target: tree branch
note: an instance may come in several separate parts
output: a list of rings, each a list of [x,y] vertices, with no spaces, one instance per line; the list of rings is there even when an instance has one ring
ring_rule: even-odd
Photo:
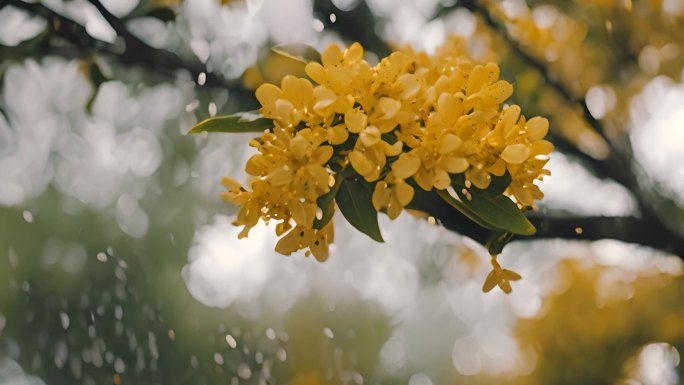
[[[138,66],[175,78],[174,71],[181,70],[188,71],[195,80],[202,73],[206,73],[206,86],[223,88],[239,95],[253,97],[253,90],[248,90],[236,82],[231,82],[220,76],[208,72],[202,63],[196,60],[188,61],[169,51],[152,47],[128,31],[125,27],[125,23],[112,14],[97,0],[89,0],[98,10],[115,31],[123,42],[123,46],[108,43],[91,37],[82,25],[56,12],[40,3],[29,3],[19,0],[7,0],[9,4],[44,18],[48,21],[52,33],[79,48],[89,53],[97,53],[112,57],[123,64]]]
[[[611,143],[610,138],[608,138],[602,125],[591,113],[584,98],[575,96],[563,83],[549,76],[549,72],[546,64],[526,52],[520,45],[510,34],[505,26],[496,21],[490,11],[476,0],[460,0],[457,4],[481,16],[485,23],[495,30],[499,35],[515,53],[518,57],[522,58],[526,63],[544,75],[545,82],[555,90],[572,105],[576,105],[580,107],[584,118],[587,122],[606,142]]]
[[[529,236],[515,236],[513,241],[530,241],[542,239],[557,239],[591,241],[603,239],[611,239],[629,243],[634,243],[660,250],[671,252],[684,259],[684,238],[663,226],[660,222],[631,216],[623,217],[590,216],[586,217],[558,217],[540,216],[532,214],[529,218],[537,229],[536,234]],[[435,194],[422,195],[420,206],[415,202],[411,203],[410,208],[422,211],[434,217],[438,223],[447,229],[469,237],[484,246],[492,235],[491,231],[479,226],[466,217]]]
[[[552,238],[560,238],[568,240],[587,240],[591,241],[603,239],[611,239],[629,243],[633,243],[673,253],[684,260],[684,239],[664,226],[658,221],[634,217],[610,217],[594,216],[592,217],[564,218],[534,217],[530,218],[531,222],[537,227],[538,232],[530,237],[517,237],[519,241]]]

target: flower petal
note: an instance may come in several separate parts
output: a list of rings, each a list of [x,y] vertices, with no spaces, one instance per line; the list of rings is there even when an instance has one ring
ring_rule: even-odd
[[[528,145],[520,143],[516,144],[511,144],[507,146],[502,152],[500,156],[503,160],[510,164],[520,164],[527,160],[531,153],[530,148]]]
[[[408,178],[414,175],[418,170],[421,164],[421,159],[409,153],[402,153],[399,157],[392,165],[392,170],[395,175],[399,178],[404,179]]]

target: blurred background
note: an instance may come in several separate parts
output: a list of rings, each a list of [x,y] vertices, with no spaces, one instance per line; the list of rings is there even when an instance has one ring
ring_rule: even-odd
[[[549,116],[556,150],[549,165],[553,175],[541,184],[546,196],[537,215],[576,218],[604,216],[645,218],[669,230],[673,241],[684,237],[684,0],[468,1],[441,0],[244,0],[45,0],[37,3],[7,0],[0,7],[0,384],[296,384],[626,384],[663,385],[684,383],[680,354],[684,345],[684,282],[681,258],[667,243],[648,246],[606,239],[590,242],[559,238],[512,243],[504,251],[499,262],[522,275],[509,296],[499,291],[483,294],[480,288],[490,268],[488,251],[472,240],[405,214],[393,222],[380,218],[386,244],[375,243],[340,219],[330,260],[322,264],[301,254],[285,257],[273,253],[274,234],[262,225],[241,241],[231,223],[235,208],[219,200],[221,176],[230,175],[243,181],[249,135],[186,136],[187,129],[205,117],[255,108],[252,89],[264,81],[277,83],[284,74],[302,70],[296,62],[268,51],[274,44],[305,43],[321,49],[331,43],[363,42],[371,63],[386,54],[389,47],[411,46],[432,52],[450,35],[462,36],[474,60],[499,62],[525,114]]]

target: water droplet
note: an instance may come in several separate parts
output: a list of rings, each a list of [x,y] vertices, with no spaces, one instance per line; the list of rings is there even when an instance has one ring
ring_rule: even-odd
[[[252,374],[251,370],[248,365],[243,363],[238,368],[237,372],[238,376],[246,380],[250,379]]]
[[[114,370],[118,373],[122,373],[126,370],[126,366],[124,362],[121,358],[116,358],[114,362]]]
[[[69,327],[70,323],[70,319],[68,315],[64,312],[60,312],[60,319],[63,329],[67,330]]]
[[[283,362],[286,361],[287,357],[287,353],[284,348],[280,348],[277,352],[276,354],[278,359]]]
[[[24,219],[27,223],[33,223],[34,219],[34,217],[32,213],[28,210],[24,210],[22,214],[22,215]]]
[[[324,29],[324,25],[322,21],[318,19],[314,19],[312,23],[312,27],[314,31],[318,32],[322,32]]]
[[[235,348],[237,346],[237,342],[233,336],[229,334],[227,334],[225,338],[226,341],[231,348]]]

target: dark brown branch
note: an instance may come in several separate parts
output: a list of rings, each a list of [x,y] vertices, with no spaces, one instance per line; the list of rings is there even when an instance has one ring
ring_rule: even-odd
[[[515,239],[520,241],[550,238],[560,238],[568,240],[587,240],[591,241],[603,239],[612,239],[629,243],[633,243],[673,253],[684,260],[684,239],[679,235],[666,228],[658,221],[634,217],[597,217],[562,218],[536,217],[531,219],[537,228],[537,233],[530,237],[520,237]]]
[[[518,236],[513,238],[514,241],[531,241],[543,239],[556,239],[590,241],[605,239],[610,239],[637,244],[672,253],[684,260],[684,239],[678,234],[668,229],[658,221],[630,216],[626,217],[609,217],[601,216],[579,217],[562,217],[534,216],[529,218],[538,230],[533,236]],[[427,208],[427,212],[436,218],[441,225],[450,230],[467,236],[484,245],[490,237],[490,231],[480,227],[462,215],[446,203],[436,198]]]
[[[63,39],[88,53],[97,53],[112,57],[123,64],[138,66],[175,78],[174,72],[178,70],[188,71],[195,80],[202,73],[206,73],[206,86],[223,88],[237,94],[253,98],[253,91],[246,89],[236,82],[231,82],[220,76],[208,72],[202,63],[196,60],[186,60],[169,51],[152,47],[128,31],[125,27],[125,23],[114,16],[98,0],[90,0],[93,4],[117,33],[123,44],[122,45],[112,44],[91,37],[82,25],[56,12],[40,3],[29,3],[19,0],[7,0],[9,4],[44,18],[48,21],[52,34]]]

